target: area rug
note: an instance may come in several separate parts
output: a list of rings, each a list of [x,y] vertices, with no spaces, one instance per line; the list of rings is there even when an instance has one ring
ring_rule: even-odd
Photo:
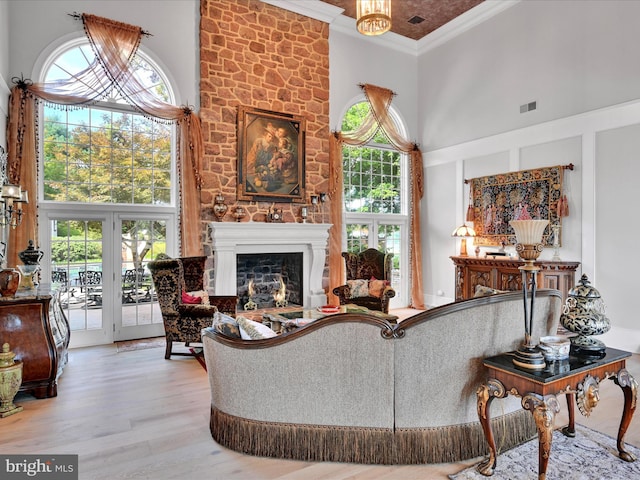
[[[620,480],[640,478],[640,459],[630,464],[619,458],[615,439],[580,425],[576,425],[576,438],[565,437],[559,430],[554,431],[550,457],[547,469],[547,480],[593,480],[597,479]],[[498,455],[495,473],[488,478],[476,471],[476,465],[448,477],[453,480],[534,480],[538,478],[538,438]],[[640,449],[625,443],[628,451],[640,458]]]
[[[116,348],[118,353],[132,351],[154,348],[165,347],[166,345],[165,337],[151,337],[153,338],[148,338],[125,341],[116,342]]]
[[[207,371],[204,355],[203,349],[201,348],[189,348],[190,352],[194,355],[195,358],[205,371]]]

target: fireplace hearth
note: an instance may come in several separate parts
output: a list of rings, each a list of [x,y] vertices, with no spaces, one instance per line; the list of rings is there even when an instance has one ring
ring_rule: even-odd
[[[238,255],[276,256],[288,253],[297,253],[302,255],[301,285],[300,303],[305,309],[325,305],[327,300],[322,284],[324,274],[328,236],[330,224],[289,223],[227,222],[215,222],[210,224],[210,228],[214,261],[213,270],[213,284],[211,289],[214,295],[243,295],[248,287],[246,278],[239,279],[239,275],[244,275],[238,269],[237,259]],[[289,292],[289,302],[298,304],[290,297],[293,293]]]
[[[238,310],[247,309],[246,305],[251,301],[255,308],[266,308],[289,305],[297,305],[302,306],[303,290],[303,252],[286,252],[282,253],[237,254],[236,258]],[[282,294],[282,298],[277,298],[278,294]]]

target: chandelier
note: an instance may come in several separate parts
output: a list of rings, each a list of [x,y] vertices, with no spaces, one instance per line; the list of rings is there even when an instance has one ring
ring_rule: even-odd
[[[357,12],[357,20],[356,25],[359,32],[364,35],[371,36],[380,35],[390,30],[391,26],[391,0],[356,0]]]

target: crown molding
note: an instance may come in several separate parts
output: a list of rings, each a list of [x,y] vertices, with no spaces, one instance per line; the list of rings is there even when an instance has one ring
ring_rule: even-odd
[[[306,16],[330,24],[338,17],[339,17],[345,9],[317,0],[261,0],[262,2]]]
[[[418,41],[412,40],[392,32],[388,32],[380,36],[368,37],[360,34],[356,28],[356,20],[342,14],[344,9],[325,3],[320,0],[261,0],[265,3],[328,23],[331,29],[358,39],[369,41],[381,46],[417,56],[427,52],[441,45],[512,6],[520,2],[522,0],[486,0]]]

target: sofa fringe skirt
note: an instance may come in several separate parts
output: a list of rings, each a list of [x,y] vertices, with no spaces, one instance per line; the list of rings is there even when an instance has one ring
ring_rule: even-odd
[[[295,424],[268,422],[247,419],[227,414],[211,406],[210,428],[212,437],[220,445],[242,453],[258,456],[300,460],[392,465],[403,464],[449,463],[487,455],[489,451],[480,422],[450,426],[430,428],[392,429]],[[499,451],[507,450],[536,437],[536,427],[530,411],[520,410],[491,420],[494,433]]]

